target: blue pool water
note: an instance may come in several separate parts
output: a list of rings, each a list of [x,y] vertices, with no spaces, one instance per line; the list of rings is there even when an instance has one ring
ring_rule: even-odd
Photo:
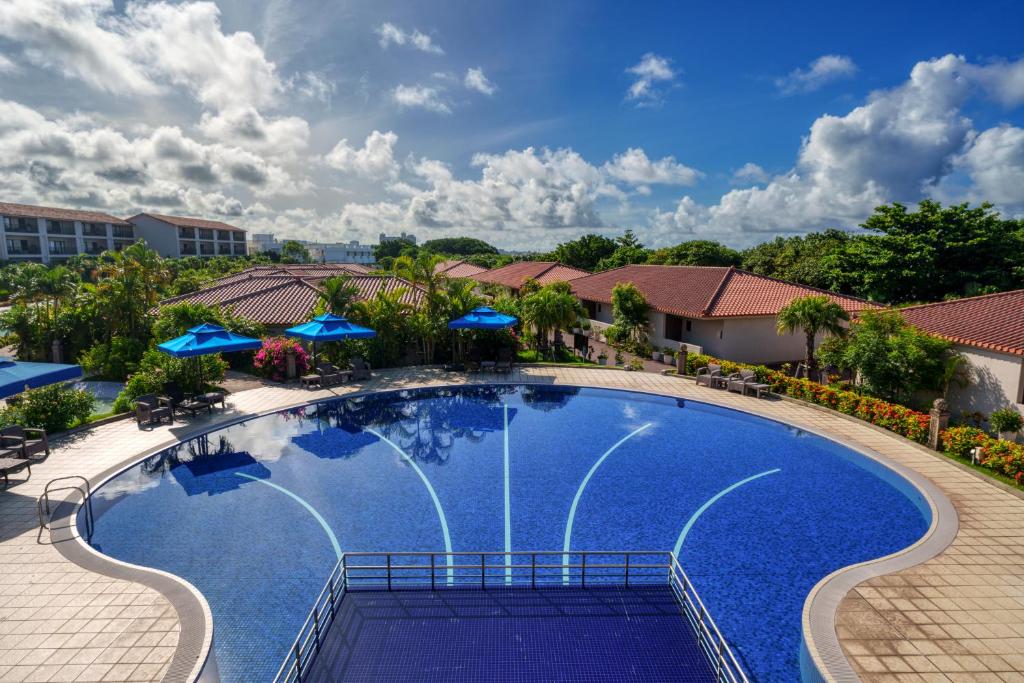
[[[679,550],[680,561],[752,678],[765,681],[798,680],[802,605],[814,583],[838,568],[895,552],[919,540],[929,525],[928,505],[912,487],[884,467],[833,442],[775,422],[700,403],[622,391],[529,385],[499,385],[399,392],[329,402],[249,420],[160,453],[118,475],[96,492],[94,547],[115,558],[168,571],[187,579],[205,595],[213,612],[217,661],[223,681],[271,680],[340,551],[425,550],[560,550],[567,541],[572,550]]]

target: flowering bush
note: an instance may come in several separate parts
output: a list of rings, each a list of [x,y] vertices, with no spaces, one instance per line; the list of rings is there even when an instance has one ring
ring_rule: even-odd
[[[980,447],[979,464],[1014,479],[1019,486],[1024,482],[1024,446],[1010,441],[992,438],[979,428],[960,426],[944,430],[941,435],[943,451],[949,455],[962,458],[970,458],[972,448]]]
[[[703,354],[689,354],[687,358],[687,374],[695,374],[698,368],[714,362],[721,365],[723,373],[728,374],[744,369],[753,370],[759,382],[770,384],[773,392],[826,407],[858,418],[891,431],[919,443],[924,443],[927,437],[929,421],[928,415],[897,404],[824,385],[805,379],[798,379],[760,365],[754,366],[719,360]]]
[[[263,340],[263,346],[254,354],[254,365],[264,376],[276,381],[284,381],[287,377],[287,352],[294,352],[296,372],[300,375],[305,374],[309,368],[309,356],[303,347],[294,340],[282,337],[271,337]]]

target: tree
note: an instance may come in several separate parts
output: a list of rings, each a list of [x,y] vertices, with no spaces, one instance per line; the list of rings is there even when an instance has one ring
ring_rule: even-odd
[[[425,293],[421,311],[424,319],[417,322],[423,347],[424,361],[429,364],[433,361],[436,340],[446,327],[446,321],[438,314],[442,311],[439,295],[440,286],[447,279],[444,274],[438,272],[437,267],[444,259],[443,257],[426,251],[421,251],[414,257],[410,255],[400,256],[393,261],[392,270],[398,276],[420,287]]]
[[[394,365],[401,359],[404,348],[409,339],[409,319],[412,312],[411,306],[403,301],[407,291],[402,287],[389,292],[382,289],[371,299],[357,301],[351,306],[350,316],[353,321],[376,331],[377,335],[374,339],[354,341],[368,350],[368,355],[372,364],[378,367],[385,367]]]
[[[644,296],[635,285],[629,282],[619,282],[612,288],[613,323],[606,331],[606,336],[610,342],[616,345],[624,346],[635,351],[640,351],[647,341],[648,317],[649,306]]]
[[[627,230],[624,234],[616,239],[616,250],[610,255],[600,260],[596,267],[597,272],[620,267],[631,264],[646,263],[650,253],[631,230]]]
[[[418,251],[417,245],[407,240],[397,239],[382,242],[374,247],[374,258],[378,263],[382,262],[385,258],[393,259],[405,255],[414,257]]]
[[[309,263],[311,259],[309,251],[304,245],[297,241],[293,240],[289,240],[282,243],[280,255],[282,263],[295,263],[302,264]]]
[[[551,253],[549,258],[564,264],[578,268],[593,271],[601,260],[611,256],[618,246],[614,239],[595,234],[586,234],[577,239],[558,244]]]
[[[479,239],[468,237],[451,237],[428,240],[422,244],[421,249],[438,254],[462,256],[481,254],[498,254],[497,248]]]
[[[521,307],[524,321],[535,329],[537,347],[547,341],[549,334],[574,325],[584,311],[577,298],[562,287],[548,285],[522,298]]]
[[[741,262],[741,256],[739,252],[715,241],[703,240],[692,240],[674,246],[655,250],[649,255],[647,262],[652,264],[671,265],[704,266],[738,266]]]
[[[346,274],[327,278],[321,282],[318,306],[319,312],[329,312],[344,317],[348,315],[349,311],[359,295],[359,288],[352,282],[352,278]]]
[[[818,354],[822,361],[846,371],[854,373],[865,392],[887,400],[905,403],[911,401],[915,393],[921,390],[941,391],[947,376],[947,360],[952,343],[918,330],[905,321],[898,311],[865,311],[853,322],[847,335],[826,340]]]
[[[780,335],[803,331],[805,335],[806,362],[809,373],[817,368],[817,361],[814,353],[816,336],[822,332],[841,337],[847,329],[841,323],[849,320],[849,316],[840,305],[824,295],[812,295],[794,299],[781,309],[777,317],[777,331]]]

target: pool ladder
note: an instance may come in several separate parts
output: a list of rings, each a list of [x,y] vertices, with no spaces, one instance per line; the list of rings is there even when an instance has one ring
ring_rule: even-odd
[[[43,492],[37,500],[37,513],[40,529],[51,530],[49,525],[51,513],[50,494],[62,491],[77,491],[82,497],[85,512],[86,540],[90,542],[94,531],[94,519],[89,481],[84,477],[76,475],[71,475],[51,479],[46,485]],[[80,481],[80,484],[72,484],[71,481]],[[63,482],[65,484],[58,486],[54,485]]]

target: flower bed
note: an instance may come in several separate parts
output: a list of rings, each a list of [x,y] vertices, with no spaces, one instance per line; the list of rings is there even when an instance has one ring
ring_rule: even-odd
[[[991,437],[981,429],[967,426],[958,426],[944,430],[940,436],[943,452],[950,456],[970,460],[972,448],[981,447],[978,464],[1013,479],[1020,486],[1024,481],[1024,445]]]
[[[287,377],[287,355],[289,351],[294,352],[296,372],[301,376],[307,372],[309,365],[309,358],[307,352],[299,343],[292,339],[281,337],[271,337],[263,340],[263,346],[255,353],[253,362],[256,369],[260,371],[264,376],[276,381],[284,381]]]
[[[926,443],[930,416],[901,405],[820,384],[809,380],[790,377],[781,372],[770,369],[762,365],[756,366],[720,360],[701,354],[688,354],[687,359],[687,374],[695,375],[698,369],[712,363],[720,364],[725,375],[744,369],[753,369],[759,382],[770,384],[773,392],[826,407],[841,413],[853,416],[920,443]]]

